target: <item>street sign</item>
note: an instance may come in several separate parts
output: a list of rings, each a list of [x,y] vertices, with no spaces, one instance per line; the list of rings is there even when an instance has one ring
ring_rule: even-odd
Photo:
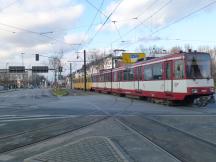
[[[49,68],[47,67],[49,66],[32,66],[32,72],[35,73],[48,73]]]
[[[122,53],[123,61],[125,64],[129,64],[136,63],[138,60],[145,59],[146,55],[145,57],[145,53]]]
[[[36,61],[39,61],[39,54],[35,54],[35,57]]]
[[[9,73],[24,73],[25,71],[25,66],[9,66]]]

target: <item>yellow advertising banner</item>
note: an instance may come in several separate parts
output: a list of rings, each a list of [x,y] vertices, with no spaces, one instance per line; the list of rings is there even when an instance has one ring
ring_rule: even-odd
[[[137,62],[138,60],[145,59],[146,56],[145,53],[122,53],[123,62],[126,64],[132,64]]]

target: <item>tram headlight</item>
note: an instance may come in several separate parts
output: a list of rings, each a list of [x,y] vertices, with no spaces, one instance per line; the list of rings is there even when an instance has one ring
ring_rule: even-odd
[[[215,90],[212,86],[212,88],[210,88],[210,92],[215,92]]]
[[[196,89],[192,89],[192,93],[195,94],[193,93],[198,93],[198,90]]]

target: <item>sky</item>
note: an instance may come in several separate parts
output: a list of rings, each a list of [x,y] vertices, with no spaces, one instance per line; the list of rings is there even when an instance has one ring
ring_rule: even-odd
[[[35,62],[35,53],[51,57],[63,53],[63,58],[64,74],[69,73],[69,61],[77,60],[77,55],[82,60],[82,53],[85,48],[87,55],[96,50],[107,53],[114,49],[122,49],[133,52],[140,52],[140,47],[147,48],[153,46],[157,46],[164,49],[168,49],[174,46],[179,46],[183,47],[186,44],[190,44],[194,50],[199,46],[208,46],[212,47],[216,46],[216,41],[215,37],[216,33],[216,1],[212,0],[45,0],[0,0],[0,68],[6,68],[7,66],[22,65],[22,55],[24,64],[28,68],[37,65],[48,65],[48,57],[41,57],[39,62]],[[73,70],[78,68],[82,65],[78,63],[73,63]]]

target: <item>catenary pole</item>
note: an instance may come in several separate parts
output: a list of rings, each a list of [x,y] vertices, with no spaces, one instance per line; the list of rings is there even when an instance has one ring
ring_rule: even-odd
[[[87,89],[86,82],[87,84],[87,79],[86,74],[87,76],[86,71],[86,51],[84,49],[84,88],[85,92]]]

